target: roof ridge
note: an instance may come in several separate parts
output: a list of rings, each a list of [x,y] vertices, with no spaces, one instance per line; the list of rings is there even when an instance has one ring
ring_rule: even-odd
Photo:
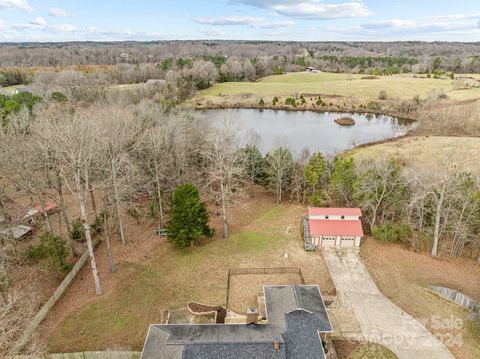
[[[292,284],[294,296],[297,308],[298,309],[300,308],[300,304],[297,292],[297,285],[293,284]]]

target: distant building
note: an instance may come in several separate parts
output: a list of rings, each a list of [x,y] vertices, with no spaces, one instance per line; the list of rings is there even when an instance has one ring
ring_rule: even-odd
[[[266,323],[262,324],[255,322],[259,311],[253,310],[248,313],[250,324],[173,324],[151,325],[142,352],[141,359],[199,359],[233,358],[238,359],[262,359],[273,358],[286,359],[325,358],[323,343],[327,334],[332,332],[332,327],[318,286],[312,285],[276,285],[272,286],[264,286],[264,292],[266,315]]]
[[[18,87],[16,88],[14,93],[16,94],[28,92],[26,87]]]
[[[303,227],[304,233],[305,249],[309,250],[313,250],[319,247],[359,247],[364,234],[360,218],[362,214],[360,208],[325,208],[309,207],[307,216],[303,218]]]

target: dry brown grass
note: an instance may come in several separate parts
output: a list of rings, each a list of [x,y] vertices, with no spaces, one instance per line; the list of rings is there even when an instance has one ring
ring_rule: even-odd
[[[418,126],[414,132],[421,134],[436,135],[474,136],[480,136],[480,105],[478,101],[473,102],[459,103],[452,103],[446,106],[443,106],[437,102],[423,106],[416,116],[418,119]]]

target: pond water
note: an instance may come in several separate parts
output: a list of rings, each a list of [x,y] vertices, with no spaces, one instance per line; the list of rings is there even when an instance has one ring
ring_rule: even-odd
[[[258,134],[260,150],[265,153],[280,143],[289,145],[292,150],[298,153],[307,148],[311,153],[319,151],[325,154],[332,154],[366,143],[400,136],[406,133],[413,125],[412,121],[384,115],[375,115],[371,114],[299,111],[266,110],[244,109],[212,109],[210,110],[199,110],[202,118],[207,121],[216,122],[226,118],[235,122],[235,126],[238,128],[240,137],[244,139],[254,133]],[[355,120],[355,126],[341,126],[333,121],[341,116],[349,116]]]

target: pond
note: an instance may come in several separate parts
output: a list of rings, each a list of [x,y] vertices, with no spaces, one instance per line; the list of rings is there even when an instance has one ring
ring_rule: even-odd
[[[387,139],[403,135],[414,125],[413,121],[382,115],[351,113],[269,110],[241,109],[211,109],[207,110],[199,110],[202,118],[207,121],[214,123],[226,118],[234,121],[241,138],[245,139],[254,132],[260,140],[258,146],[264,154],[280,143],[287,144],[294,152],[298,153],[307,148],[311,153],[319,151],[325,154],[333,154],[365,143]],[[352,117],[355,121],[354,126],[341,126],[333,121],[344,116]]]

